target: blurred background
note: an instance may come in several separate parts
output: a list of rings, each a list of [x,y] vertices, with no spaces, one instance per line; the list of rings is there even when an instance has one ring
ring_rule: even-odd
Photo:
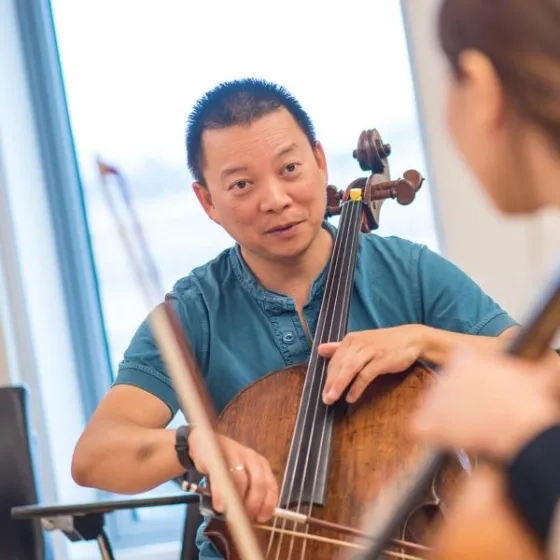
[[[0,385],[23,382],[30,387],[32,416],[38,438],[40,478],[45,501],[57,502],[102,499],[104,494],[75,486],[69,474],[71,453],[85,422],[108,387],[131,336],[148,311],[141,298],[101,192],[94,165],[97,154],[120,167],[128,180],[166,288],[231,244],[231,239],[204,215],[191,191],[184,146],[185,120],[198,96],[221,81],[248,76],[265,78],[286,86],[310,113],[327,154],[330,182],[341,188],[364,174],[352,156],[361,130],[375,127],[392,147],[390,166],[393,179],[413,167],[427,178],[415,202],[404,208],[389,200],[383,207],[379,235],[395,235],[430,246],[460,266],[517,319],[522,321],[559,257],[560,217],[552,212],[527,219],[506,219],[493,210],[457,154],[446,131],[443,84],[444,68],[435,40],[434,26],[438,0],[351,0],[321,4],[291,0],[275,1],[95,0],[1,0],[0,5]],[[108,528],[120,558],[177,558],[184,513],[178,506],[121,512],[108,518]],[[60,535],[53,535],[58,559],[99,557],[92,543],[70,543]],[[155,495],[173,490],[171,483],[149,493]]]

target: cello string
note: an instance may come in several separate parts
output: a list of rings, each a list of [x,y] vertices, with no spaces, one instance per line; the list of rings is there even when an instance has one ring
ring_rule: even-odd
[[[291,534],[293,538],[300,538],[307,541],[308,540],[323,542],[338,546],[363,550],[367,547],[366,546],[339,539],[335,539],[318,535],[301,533],[288,530],[282,530],[276,529],[277,532],[281,532],[285,534]],[[387,549],[385,549],[383,554],[396,558],[406,560],[424,560],[423,558],[415,555],[407,554],[403,552],[398,552]],[[255,525],[254,528],[265,531],[273,531],[272,527],[265,525]]]
[[[411,541],[406,540],[408,539],[399,539],[403,544],[410,547],[414,547],[415,545],[416,544]],[[339,324],[339,329],[338,338],[342,337],[343,331],[342,333],[344,326]],[[347,290],[351,287],[347,285],[345,290],[343,292],[344,295],[346,295],[350,292]],[[347,283],[350,283],[350,279],[348,275],[346,278]],[[395,541],[398,539],[393,539],[391,540]]]
[[[339,294],[339,282],[334,280],[339,278],[342,273],[346,255],[348,254],[348,245],[355,219],[360,215],[361,203],[349,202],[345,206],[346,210],[341,228],[339,246],[340,253],[334,264],[333,280],[327,295],[330,308],[332,312],[328,322],[323,323],[317,344],[324,340],[324,333],[328,332],[328,341],[332,333],[333,325],[335,324],[336,310]],[[321,438],[317,457],[321,457],[328,418],[329,418],[329,408],[323,404],[321,398],[326,360],[321,361],[321,370],[316,372],[318,376],[319,384],[316,392],[309,397],[315,399],[313,417],[311,425],[310,442],[315,441],[317,426],[321,423],[318,419],[319,414],[323,413],[323,428],[321,432]],[[309,459],[312,448],[309,442],[307,450],[307,455],[302,477],[307,484],[309,480]],[[315,473],[312,484],[311,497],[314,496],[321,464],[319,460],[315,462]],[[311,515],[313,507],[312,498],[307,505],[307,514]],[[298,499],[298,511],[300,510],[303,497],[303,486]],[[300,555],[304,559],[305,542]]]
[[[303,418],[303,427],[297,437],[292,442],[292,447],[289,454],[288,462],[295,450],[295,455],[291,473],[285,473],[285,475],[282,486],[281,496],[284,492],[286,481],[286,475],[291,474],[291,478],[287,498],[287,503],[291,502],[294,489],[295,479],[300,463],[300,457],[302,453],[304,442],[305,429],[307,426],[307,419],[309,416],[309,410],[313,396],[313,391],[309,391],[303,404],[296,420],[296,426],[300,419],[299,416]],[[336,294],[334,283],[336,270],[342,264],[341,249],[343,245],[340,240],[333,251],[332,260],[330,267],[333,272],[329,271],[325,293],[321,306],[319,316],[322,322],[318,327],[319,335],[322,339],[326,328],[326,318],[323,314],[325,308],[332,305],[332,299]],[[341,221],[343,221],[343,226],[337,234],[343,241],[346,237],[345,226],[347,219],[343,219],[347,214],[349,209],[348,205],[344,205],[342,209]],[[311,361],[309,371],[317,367],[318,355],[312,349]],[[276,560],[278,560],[284,536],[280,535],[277,546],[276,555]],[[287,520],[282,520],[282,529],[286,529]],[[301,500],[298,500],[297,512],[301,511]],[[267,550],[267,558],[271,548],[272,540],[269,540],[269,546]],[[293,541],[290,544],[290,558],[293,548]],[[308,442],[308,457],[310,452],[310,447]],[[305,484],[305,476],[300,484]],[[303,492],[303,485],[301,488]]]
[[[324,386],[325,377],[327,370],[327,361],[323,360],[321,368],[320,379],[320,385],[321,390],[316,394],[315,412],[312,427],[311,441],[314,438],[317,427],[322,422],[317,419],[319,411],[323,412],[322,426],[320,434],[320,442],[318,455],[321,456],[325,439],[327,424],[329,417],[329,408],[322,404],[322,389]],[[360,218],[362,211],[362,201],[350,202],[349,216],[347,220],[343,225],[344,229],[343,233],[344,239],[342,246],[347,248],[345,254],[352,255],[360,238],[355,233],[354,229],[358,224],[353,223]],[[337,335],[335,339],[339,340],[341,334],[345,327],[334,320],[336,307],[339,299],[340,291],[336,290],[334,294],[333,312],[330,323],[328,327],[328,336],[327,340],[331,340],[333,335]],[[352,283],[350,279],[351,275],[347,274],[344,280],[344,285],[342,291],[342,303],[343,309],[348,296],[348,290]],[[311,495],[314,495],[318,480],[321,463],[317,461],[315,467]],[[310,516],[313,509],[313,502],[311,501],[308,506],[308,515]],[[344,263],[344,254],[339,263],[342,273],[342,267]],[[307,478],[307,465],[303,475]],[[299,499],[301,504],[302,495],[300,494]],[[308,454],[310,453],[311,448],[309,447]]]
[[[292,442],[290,451],[288,457],[288,465],[293,456],[292,470],[291,473],[285,473],[280,494],[283,495],[285,490],[288,478],[290,478],[289,485],[289,489],[287,493],[287,502],[291,503],[294,490],[295,479],[300,463],[300,457],[303,447],[305,430],[313,393],[309,391],[301,408],[296,419],[296,427],[303,418],[303,426],[299,434],[296,434]],[[319,332],[324,333],[325,318],[323,314],[328,305],[332,297],[334,278],[334,274],[329,274],[327,280],[327,285],[325,288],[325,296],[322,301],[319,316],[321,320],[321,325],[319,325]],[[340,260],[339,256],[340,250],[336,246],[333,252],[331,266],[335,270]],[[316,353],[312,353],[310,366],[308,371],[311,371],[316,365],[318,357]],[[283,539],[281,535],[279,540],[276,558],[278,559]],[[267,558],[271,548],[272,540],[270,540],[267,552]],[[287,521],[283,520],[281,528],[285,529]],[[343,206],[342,211],[344,216],[348,210]],[[343,231],[338,234],[343,235]]]
[[[352,230],[352,225],[356,217],[356,204],[352,201],[347,207],[347,211],[348,215],[343,222],[341,230],[341,240],[340,245],[344,249],[336,263],[331,291],[328,295],[332,313],[329,319],[328,328],[325,321],[318,343],[326,340],[330,340],[330,335],[335,321],[337,304],[339,293],[339,281],[335,281],[334,278],[339,278],[343,271],[348,245],[348,239]],[[321,371],[317,373],[319,378],[317,392],[311,396],[315,401],[315,406],[311,428],[310,441],[315,441],[316,437],[317,427],[320,422],[318,419],[319,414],[323,414],[323,426],[317,455],[320,459],[322,455],[326,430],[326,427],[330,412],[328,407],[322,403],[321,397],[323,386],[324,370],[327,362],[323,359],[321,363]],[[318,459],[315,464],[315,473],[313,479],[311,491],[311,496],[315,495],[319,471],[321,467],[321,463]],[[309,467],[308,461],[306,462],[303,475],[307,484],[309,477],[308,473]],[[307,514],[311,515],[313,508],[313,502],[311,499],[307,507]],[[301,491],[298,500],[298,507],[301,507],[302,494]],[[311,451],[311,446],[309,445],[307,454],[309,459]],[[324,338],[325,329],[328,333],[327,339]],[[304,546],[302,549],[301,559],[304,557]]]
[[[310,526],[316,524],[321,528],[334,531],[335,533],[340,532],[364,539],[371,540],[375,540],[374,536],[351,527],[340,525],[325,526],[323,520],[310,517],[295,518],[291,515],[293,511],[277,508],[273,517],[290,517],[294,522],[298,526],[302,524]],[[392,538],[391,541],[393,546],[397,546],[426,551],[431,551],[430,547],[402,539]],[[185,491],[211,497],[211,493],[206,488],[202,488],[192,482],[182,486]],[[254,524],[253,528],[260,528],[269,531],[281,531],[268,525],[260,524]],[[301,532],[297,532],[295,535],[305,539],[306,533]]]

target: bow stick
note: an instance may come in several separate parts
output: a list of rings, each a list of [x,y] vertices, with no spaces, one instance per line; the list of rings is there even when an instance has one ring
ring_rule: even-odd
[[[217,417],[212,407],[190,349],[181,330],[180,324],[171,305],[167,299],[160,305],[160,294],[164,293],[155,264],[148,249],[141,225],[134,212],[130,195],[123,177],[117,168],[109,165],[97,157],[97,165],[105,197],[116,224],[146,303],[152,311],[148,319],[156,341],[166,365],[175,390],[179,398],[183,414],[188,418],[189,423],[196,426],[204,435],[205,451],[208,455],[208,463],[214,466],[213,478],[222,488],[225,510],[225,516],[238,551],[244,560],[263,560],[262,552],[246,512],[230,475],[221,446],[214,430]],[[137,237],[140,255],[135,255],[134,242],[118,213],[117,206],[108,184],[110,176],[115,178],[121,196]],[[144,262],[142,267],[141,256]]]

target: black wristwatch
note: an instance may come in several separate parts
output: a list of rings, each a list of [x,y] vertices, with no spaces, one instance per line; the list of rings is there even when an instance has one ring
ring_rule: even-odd
[[[182,425],[176,429],[175,442],[175,450],[179,461],[186,471],[196,470],[193,462],[189,454],[189,450],[188,439],[193,427],[189,425]]]

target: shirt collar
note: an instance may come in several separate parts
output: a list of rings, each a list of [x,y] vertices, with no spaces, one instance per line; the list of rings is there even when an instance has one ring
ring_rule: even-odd
[[[266,289],[260,284],[243,258],[239,244],[237,242],[230,253],[230,261],[235,274],[243,288],[253,297],[264,305],[269,304],[281,305],[285,309],[294,310],[294,304],[292,298]],[[316,299],[321,298],[323,293],[330,261],[330,258],[311,286],[309,302],[314,302]],[[326,220],[324,220],[321,226],[325,229],[335,238],[337,233],[337,228]]]

